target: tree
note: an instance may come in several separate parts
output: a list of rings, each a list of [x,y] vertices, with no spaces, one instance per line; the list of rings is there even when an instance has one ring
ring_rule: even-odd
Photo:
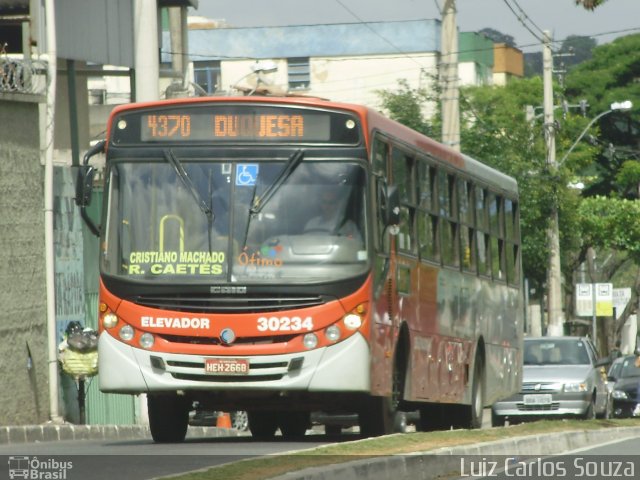
[[[597,46],[597,42],[591,37],[585,36],[569,35],[562,43],[559,53],[563,55],[561,63],[566,67],[570,68],[592,58],[592,50]]]
[[[567,75],[565,95],[571,104],[581,99],[587,99],[589,105],[588,118],[610,109],[611,103],[624,100],[631,100],[634,105],[640,105],[640,91],[636,80],[640,72],[640,33],[619,38],[610,43],[599,46],[593,50],[593,58],[577,66]],[[580,172],[586,177],[590,177],[585,190],[585,195],[613,195],[637,199],[638,189],[633,187],[634,178],[632,172],[640,150],[640,139],[638,135],[640,124],[626,112],[615,112],[601,118],[596,128],[589,132],[597,149],[596,161],[587,170]],[[582,142],[576,150],[577,155],[586,146],[586,142]],[[559,145],[559,152],[570,145]]]
[[[575,0],[576,5],[582,5],[585,9],[589,10],[593,10],[608,0]]]
[[[390,117],[415,130],[428,136],[433,136],[435,132],[433,123],[427,120],[425,112],[426,106],[432,102],[435,106],[437,91],[433,94],[428,93],[426,89],[412,89],[404,78],[398,81],[398,89],[394,92],[383,90],[376,92],[381,98],[381,107],[388,113]]]
[[[552,202],[557,202],[559,213],[562,268],[565,275],[565,289],[571,294],[574,273],[585,260],[590,249],[613,254],[615,261],[610,262],[609,268],[598,281],[608,281],[628,264],[640,265],[640,202],[623,200],[623,191],[629,196],[640,188],[640,168],[635,162],[640,156],[639,139],[640,125],[627,115],[612,113],[603,117],[611,122],[592,126],[589,131],[595,141],[580,141],[565,160],[564,155],[597,113],[608,110],[611,101],[631,99],[636,105],[640,104],[640,91],[635,80],[640,74],[640,35],[633,35],[593,49],[593,58],[584,62],[568,73],[564,96],[571,105],[586,97],[591,108],[586,116],[576,110],[569,110],[564,116],[557,116],[556,145],[558,158],[564,160],[558,169],[551,172],[547,167],[543,127],[540,121],[528,122],[525,117],[525,105],[542,105],[542,80],[538,77],[512,81],[504,87],[469,87],[461,89],[461,143],[464,152],[515,177],[518,181],[521,194],[520,200],[523,268],[531,286],[543,291],[548,260],[546,229]],[[598,161],[613,152],[616,160],[606,163],[611,169],[612,187],[606,192],[614,198],[599,196],[593,199],[568,186],[578,180],[587,184],[587,190],[599,182],[602,173]],[[634,300],[640,292],[640,276],[633,275]],[[420,97],[405,90],[403,100],[407,102],[416,101]],[[570,311],[574,302],[568,301],[564,303]],[[398,113],[410,111],[406,106],[399,109]],[[613,151],[608,144],[615,141]],[[563,92],[556,85],[555,92]]]
[[[495,43],[504,43],[511,47],[516,47],[516,43],[514,37],[510,35],[504,34],[498,31],[491,28],[485,28],[477,32],[485,36],[491,40]]]

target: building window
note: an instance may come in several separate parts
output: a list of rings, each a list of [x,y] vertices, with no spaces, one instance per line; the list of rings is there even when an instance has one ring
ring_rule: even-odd
[[[289,89],[307,89],[310,85],[310,72],[309,57],[295,57],[287,59],[288,65],[288,79]]]
[[[220,61],[198,61],[194,63],[194,77],[195,83],[203,89],[206,93],[211,94],[215,93],[219,88],[221,70]]]

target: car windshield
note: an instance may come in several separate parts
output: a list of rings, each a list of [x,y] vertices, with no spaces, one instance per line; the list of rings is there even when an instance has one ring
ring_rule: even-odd
[[[532,340],[528,339],[524,341],[524,365],[583,365],[590,364],[590,360],[585,343],[583,341],[574,339],[551,339],[541,338]]]
[[[622,362],[622,367],[620,373],[620,378],[635,377],[640,377],[640,368],[636,364],[636,357],[627,357]]]
[[[167,157],[144,162],[116,161],[109,167],[107,193],[107,218],[102,245],[101,268],[104,273],[144,282],[221,284],[225,283],[318,282],[352,277],[366,272],[369,264],[366,219],[366,169],[358,162],[320,160],[298,155],[295,165],[287,154],[278,160],[257,158],[209,160],[180,158],[179,152],[174,151]]]

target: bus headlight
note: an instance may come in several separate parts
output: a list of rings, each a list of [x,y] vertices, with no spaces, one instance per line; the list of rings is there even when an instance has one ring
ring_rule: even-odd
[[[306,349],[312,349],[316,347],[318,343],[318,339],[316,335],[313,333],[306,333],[303,338],[303,343]]]
[[[139,341],[140,346],[141,346],[146,349],[149,349],[153,347],[155,340],[153,335],[149,333],[143,333],[140,338]]]
[[[359,328],[362,324],[362,320],[361,316],[355,313],[351,313],[346,315],[343,319],[343,320],[345,327],[351,330],[355,330]]]
[[[332,342],[336,342],[340,339],[341,335],[341,332],[338,326],[334,325],[331,325],[325,329],[325,335],[328,340]]]
[[[102,320],[103,326],[106,328],[112,328],[116,326],[118,322],[118,318],[115,314],[110,312],[110,313],[105,314]]]
[[[131,340],[134,336],[134,328],[129,325],[124,325],[119,331],[119,335],[122,340],[127,342]]]

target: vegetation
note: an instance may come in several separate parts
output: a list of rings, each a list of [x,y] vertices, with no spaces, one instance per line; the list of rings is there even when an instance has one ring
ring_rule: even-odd
[[[638,426],[637,419],[623,420],[547,420],[506,427],[476,430],[460,430],[419,433],[399,434],[376,438],[344,442],[297,452],[245,460],[176,477],[176,480],[208,480],[214,478],[229,480],[260,480],[311,467],[322,467],[333,464],[388,455],[409,454],[417,452],[426,452],[440,448],[480,443],[530,435],[536,435],[567,431],[580,431],[615,427]]]
[[[640,189],[640,167],[637,161],[640,155],[640,124],[634,120],[634,112],[609,113],[588,129],[584,139],[567,155],[571,146],[596,116],[609,110],[613,101],[631,100],[636,106],[640,105],[640,35],[631,35],[591,49],[591,43],[573,38],[568,44],[587,46],[592,57],[568,70],[564,86],[555,84],[556,104],[566,108],[556,110],[556,152],[560,164],[556,170],[548,166],[542,118],[527,119],[526,105],[535,106],[535,114],[541,113],[543,98],[543,84],[540,76],[512,81],[504,87],[485,86],[464,88],[461,92],[461,142],[463,151],[515,177],[521,188],[521,224],[524,272],[532,287],[540,294],[544,288],[548,255],[546,231],[552,206],[557,202],[559,213],[562,268],[565,276],[567,318],[571,318],[574,276],[592,251],[600,251],[599,257],[615,259],[598,272],[591,271],[587,282],[610,282],[624,270],[627,279],[632,279],[634,296],[630,304],[636,305],[640,287],[640,275],[629,274],[630,265],[635,272],[640,264],[640,233],[638,225],[638,193]],[[405,122],[407,113],[418,111],[425,92],[411,92],[406,82],[398,93],[381,94],[382,106],[393,117]],[[421,131],[439,132],[437,114],[430,122],[421,116],[418,121]],[[570,186],[584,184],[582,191]]]

